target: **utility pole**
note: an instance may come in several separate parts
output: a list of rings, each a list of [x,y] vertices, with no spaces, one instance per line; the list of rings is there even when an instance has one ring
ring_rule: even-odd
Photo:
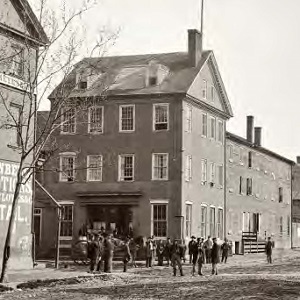
[[[200,31],[202,37],[203,35],[203,26],[204,12],[204,0],[201,0],[201,26]]]

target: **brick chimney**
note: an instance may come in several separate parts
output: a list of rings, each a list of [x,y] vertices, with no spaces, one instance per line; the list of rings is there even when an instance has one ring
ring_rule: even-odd
[[[297,156],[296,159],[297,164],[300,164],[300,156]]]
[[[252,116],[247,116],[247,141],[251,143],[253,143],[253,139],[254,123],[254,117]]]
[[[256,146],[261,146],[261,136],[262,128],[260,127],[255,127],[254,130],[255,134],[254,135],[254,142]]]
[[[194,29],[189,29],[188,32],[188,51],[190,66],[194,66],[193,67],[197,66],[201,58],[202,52],[202,35],[198,30]]]

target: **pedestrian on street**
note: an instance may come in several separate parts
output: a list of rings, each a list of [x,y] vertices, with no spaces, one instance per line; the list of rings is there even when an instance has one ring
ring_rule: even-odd
[[[123,251],[124,251],[123,256],[123,261],[124,265],[123,272],[127,272],[127,265],[128,263],[131,259],[131,255],[129,245],[129,240],[128,237],[125,241],[123,248],[124,248]]]
[[[181,276],[183,276],[183,273],[181,259],[183,255],[183,250],[182,246],[179,245],[177,240],[174,239],[171,249],[172,257],[173,275],[176,276],[176,272],[177,272],[176,268],[176,264],[178,266],[180,273]]]
[[[157,244],[156,250],[156,254],[158,259],[158,266],[163,266],[164,249],[164,246],[161,240],[159,240]]]
[[[132,266],[137,267],[136,262],[137,252],[139,248],[139,247],[135,241],[133,237],[131,237],[130,240],[129,245],[131,258],[132,264]]]
[[[153,234],[151,238],[152,244],[152,265],[154,265],[156,256],[156,251],[157,245],[155,240],[155,236]]]
[[[171,261],[172,261],[172,250],[171,252],[172,244],[171,240],[168,236],[166,244],[164,248],[164,255],[166,259],[167,262],[167,266],[169,266]]]
[[[192,236],[192,240],[189,245],[189,249],[190,255],[192,258],[192,276],[194,276],[196,271],[196,267],[198,255],[198,245],[196,241],[194,236]]]
[[[199,240],[197,247],[198,245],[198,275],[202,276],[203,275],[202,270],[203,265],[205,260],[205,255],[203,247],[203,243],[204,239],[202,238],[201,237],[200,242]]]
[[[88,249],[90,261],[90,272],[94,272],[95,266],[97,264],[99,255],[99,246],[98,241],[96,235],[92,235],[91,240],[89,244]]]
[[[212,250],[213,242],[210,236],[208,236],[208,239],[204,242],[204,246],[206,259],[206,263],[211,263],[211,252]]]
[[[268,237],[268,241],[267,241],[265,246],[265,250],[267,257],[267,262],[271,264],[272,264],[272,252],[273,244],[271,240],[271,237]]]
[[[111,239],[111,235],[110,234],[106,236],[104,243],[104,272],[107,273],[111,273],[112,269],[112,264],[114,248],[114,245]]]
[[[217,239],[215,238],[213,238],[213,243],[211,251],[211,255],[212,271],[212,275],[218,275],[218,272],[217,265],[220,261],[220,248],[218,244],[217,243]]]
[[[194,246],[196,243],[195,236],[191,236],[191,239],[189,243],[188,244],[189,259],[189,263],[191,264],[193,260],[193,255],[192,250]]]
[[[147,269],[148,267],[152,267],[152,262],[153,248],[153,244],[151,238],[152,237],[149,237],[146,242],[146,249],[145,247],[146,253],[146,265]]]
[[[104,251],[104,243],[103,238],[100,234],[98,237],[99,253],[97,265],[97,272],[100,272],[102,270],[102,266]]]
[[[228,253],[230,249],[230,245],[226,237],[224,241],[224,242],[221,246],[222,256],[222,261],[221,259],[222,264],[223,262],[225,263],[227,262],[228,254]]]

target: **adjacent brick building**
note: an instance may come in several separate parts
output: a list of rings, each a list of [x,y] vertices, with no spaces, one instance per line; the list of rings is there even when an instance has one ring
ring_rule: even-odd
[[[154,236],[164,239],[170,237],[186,239],[192,234],[224,237],[224,186],[225,144],[226,121],[233,115],[213,52],[202,50],[201,34],[195,30],[189,30],[188,52],[131,56],[110,57],[85,59],[74,68],[62,90],[60,85],[49,98],[53,102],[68,90],[70,101],[86,101],[88,108],[78,113],[75,106],[63,114],[64,125],[53,135],[60,151],[44,165],[43,185],[63,206],[63,217],[61,235],[61,245],[68,248],[71,240],[76,240],[79,234],[90,228],[97,229],[104,228],[111,231],[117,229],[120,234],[127,234],[132,231],[135,236]],[[54,245],[56,227],[53,222],[56,218],[54,209],[45,195],[37,193],[36,208],[42,212],[41,222],[42,234],[40,244],[40,255],[46,255]]]
[[[244,246],[250,247],[249,242],[251,235],[254,239],[252,245],[255,251],[264,249],[259,249],[259,243],[255,243],[255,238],[260,242],[264,243],[267,237],[271,236],[275,244],[276,248],[291,248],[291,213],[292,167],[294,163],[290,160],[271,151],[261,146],[261,128],[257,127],[253,128],[254,120],[252,116],[248,116],[247,121],[247,139],[240,137],[228,132],[226,137],[227,165],[226,173],[227,181],[227,192],[225,201],[226,211],[226,222],[228,238],[232,240],[235,252],[240,253],[244,251]],[[255,130],[254,141],[252,135]]]
[[[7,231],[8,221],[11,214],[11,204],[13,197],[20,154],[20,139],[17,133],[18,129],[16,123],[22,128],[22,115],[29,105],[29,94],[34,90],[29,88],[33,83],[36,65],[36,55],[38,48],[48,42],[47,38],[41,26],[26,0],[8,0],[6,1],[1,1],[0,20],[0,138],[1,141],[0,146],[0,263],[1,263],[4,244]],[[32,240],[32,184],[30,180],[22,187],[17,206],[15,223],[13,231],[11,250],[11,256],[9,263],[9,268],[23,268],[32,267],[32,258],[31,254]],[[18,121],[14,123],[13,118]],[[27,159],[31,160],[32,156]]]

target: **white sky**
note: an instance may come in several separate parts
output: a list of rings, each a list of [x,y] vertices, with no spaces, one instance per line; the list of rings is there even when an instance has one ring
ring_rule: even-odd
[[[297,131],[300,126],[299,111],[300,105],[297,101],[299,97],[300,77],[299,73],[300,61],[298,57],[300,50],[300,0],[206,0],[205,7],[204,32],[204,49],[213,49],[235,115],[228,125],[228,130],[241,136],[245,136],[246,128],[246,116],[252,114],[255,118],[255,126],[263,126],[262,137],[262,143],[266,148],[293,159],[300,153],[300,136]],[[187,51],[187,29],[200,27],[200,0],[100,0],[99,5],[89,12],[84,19],[88,28],[87,41],[92,41],[98,29],[107,26],[112,29],[122,28],[116,44],[109,51],[109,55],[139,54],[183,51]],[[81,0],[65,0],[73,5]]]

